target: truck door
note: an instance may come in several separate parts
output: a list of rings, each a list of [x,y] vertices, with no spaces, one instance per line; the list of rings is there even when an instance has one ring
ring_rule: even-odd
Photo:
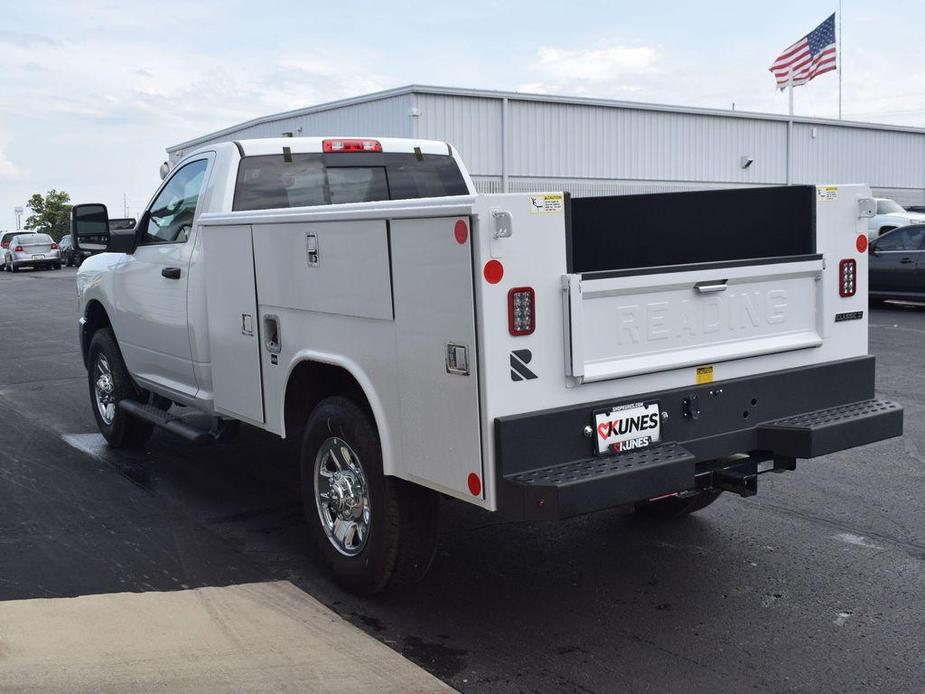
[[[195,395],[197,386],[192,363],[187,308],[188,273],[193,243],[190,239],[198,214],[201,193],[208,176],[212,154],[204,155],[179,167],[163,185],[140,222],[138,248],[115,268],[113,279],[115,299],[119,309],[114,315],[116,335],[130,370],[136,376],[188,395]]]

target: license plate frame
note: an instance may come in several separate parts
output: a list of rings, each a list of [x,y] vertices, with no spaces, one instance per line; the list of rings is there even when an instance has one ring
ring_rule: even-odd
[[[44,260],[46,255],[42,254],[32,254],[32,260]]]
[[[592,421],[595,455],[600,456],[647,448],[661,441],[661,420],[659,404],[657,401],[618,404],[610,407],[593,411]]]

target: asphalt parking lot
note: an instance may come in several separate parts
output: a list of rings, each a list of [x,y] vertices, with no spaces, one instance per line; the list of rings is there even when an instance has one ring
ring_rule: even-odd
[[[76,339],[74,270],[0,274],[0,600],[171,590],[282,579],[290,581],[362,629],[462,692],[888,692],[925,691],[925,349],[925,308],[891,305],[871,311],[870,349],[878,358],[878,396],[899,400],[906,408],[905,437],[800,464],[796,473],[762,476],[759,495],[746,500],[727,495],[702,513],[678,523],[653,524],[624,512],[603,512],[561,523],[513,524],[451,501],[443,505],[440,548],[432,571],[416,590],[367,600],[343,592],[328,577],[307,536],[298,495],[294,446],[256,430],[244,430],[235,444],[196,449],[157,431],[145,450],[131,453],[108,451],[96,431]]]

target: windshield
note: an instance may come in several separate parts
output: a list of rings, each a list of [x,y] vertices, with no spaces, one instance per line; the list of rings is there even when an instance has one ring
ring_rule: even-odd
[[[51,237],[46,234],[37,233],[33,234],[27,234],[16,236],[16,242],[20,244],[50,243],[52,242]]]
[[[879,199],[877,202],[877,214],[888,214],[903,213],[906,211],[897,203],[890,199]]]
[[[377,154],[292,154],[288,158],[281,154],[244,157],[239,166],[233,210],[250,210],[322,205],[341,203],[463,195],[469,192],[461,172],[454,159],[447,155],[422,155],[393,153]]]

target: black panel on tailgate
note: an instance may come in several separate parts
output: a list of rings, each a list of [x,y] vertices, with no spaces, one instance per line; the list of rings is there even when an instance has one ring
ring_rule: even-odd
[[[570,198],[570,215],[568,272],[581,273],[651,267],[815,254],[816,195],[814,186],[771,187],[582,198]]]

